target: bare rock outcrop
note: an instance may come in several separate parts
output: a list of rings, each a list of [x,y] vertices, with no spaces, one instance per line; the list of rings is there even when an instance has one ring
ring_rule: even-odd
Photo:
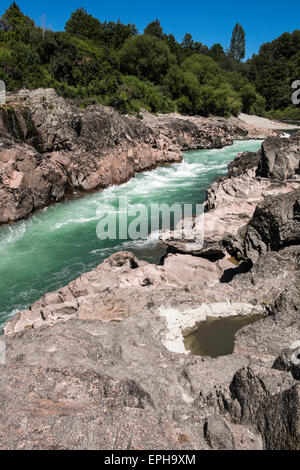
[[[276,359],[273,365],[273,369],[290,372],[295,380],[300,380],[300,342],[295,342],[293,346],[299,345],[293,349],[287,349],[283,350],[281,354]]]
[[[237,372],[230,386],[231,396],[234,401],[239,404],[239,412],[235,419],[235,421],[245,426],[250,426],[263,437],[264,447],[270,450],[287,450],[292,448],[296,450],[300,450],[300,431],[299,427],[300,397],[300,384],[295,381],[290,374],[257,366],[246,368]]]
[[[262,149],[261,156],[258,168],[257,175],[266,178],[282,181],[292,178],[294,176],[300,175],[300,142],[299,137],[295,136],[288,139],[272,138],[267,139],[262,145]]]
[[[239,235],[231,244],[230,251],[237,259],[245,258],[251,260],[253,264],[257,262],[258,258],[267,251],[278,251],[285,247],[293,245],[300,245],[300,190],[296,190],[289,193],[282,195],[266,197],[263,202],[258,205],[253,217],[247,226],[240,230]]]
[[[1,224],[25,218],[35,209],[57,201],[64,197],[68,193],[70,186],[67,176],[63,168],[57,163],[37,152],[36,149],[20,141],[16,141],[8,134],[0,130],[0,224]]]
[[[6,339],[6,366],[0,366],[0,385],[3,407],[0,408],[0,447],[4,449],[110,449],[121,450],[150,449],[225,449],[230,450],[299,449],[299,384],[288,371],[279,371],[246,355],[235,355],[214,359],[179,355],[166,350],[160,338],[165,325],[154,307],[149,305],[148,309],[122,322],[101,323],[97,321],[72,320],[36,330],[26,330]]]
[[[208,396],[220,382],[228,388],[237,367],[249,365],[247,358],[226,358],[215,361],[215,370],[211,371],[212,361],[182,356],[169,352],[161,343],[159,332],[163,321],[157,317],[156,328],[152,322],[156,316],[153,309],[139,316],[138,320],[131,318],[122,323],[105,323],[76,320],[37,330],[27,330],[11,338],[6,338],[6,366],[0,366],[0,384],[2,403],[6,406],[0,408],[0,448],[6,449],[100,449],[128,450],[147,449],[208,449],[209,445],[205,439],[204,424],[207,417],[206,411],[200,412],[195,402],[201,392]],[[248,432],[242,425],[239,429],[239,437]]]
[[[58,291],[47,294],[34,304],[29,309],[14,316],[12,320],[8,322],[4,329],[6,335],[12,334],[28,328],[37,328],[73,318],[78,318],[84,320],[98,320],[102,322],[121,321],[144,309],[150,303],[154,303],[158,306],[166,303],[170,295],[174,296],[174,292],[186,289],[187,298],[189,291],[194,290],[200,293],[204,289],[208,290],[217,285],[225,269],[231,266],[230,262],[222,261],[215,263],[205,259],[177,254],[167,256],[162,265],[152,265],[146,262],[138,260],[132,253],[122,252],[113,255],[91,272],[83,275]]]

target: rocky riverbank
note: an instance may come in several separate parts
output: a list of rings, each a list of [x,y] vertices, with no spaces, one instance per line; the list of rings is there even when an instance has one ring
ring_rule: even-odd
[[[300,126],[295,124],[291,124],[283,122],[271,120],[270,119],[241,113],[239,116],[239,119],[248,124],[253,125],[258,127],[271,129],[285,131],[300,129]]]
[[[234,139],[261,138],[277,134],[273,130],[257,128],[238,119],[187,117],[174,114],[155,117],[145,112],[142,120],[131,116],[122,116],[113,109],[95,105],[82,110],[73,106],[60,97],[51,89],[40,89],[33,91],[24,90],[7,96],[7,105],[0,108],[0,224],[12,222],[28,217],[34,211],[68,197],[73,197],[85,192],[100,190],[114,184],[121,184],[130,179],[135,173],[154,168],[159,165],[181,162],[181,150],[198,148],[210,149],[231,145]]]
[[[205,244],[201,247],[187,238],[179,243],[174,233],[162,237],[169,252],[158,266],[138,260],[132,253],[116,253],[93,271],[82,276],[58,291],[45,295],[28,310],[15,316],[5,327],[6,365],[0,366],[1,399],[0,416],[0,448],[43,449],[300,449],[300,387],[299,380],[300,316],[300,182],[299,177],[300,139],[296,136],[289,139],[270,138],[265,141],[260,152],[239,154],[229,168],[229,177],[218,181],[208,190],[204,222],[206,231]],[[265,318],[242,329],[236,334],[234,354],[214,359],[188,355],[184,348],[184,336],[208,317],[227,317],[260,315]]]

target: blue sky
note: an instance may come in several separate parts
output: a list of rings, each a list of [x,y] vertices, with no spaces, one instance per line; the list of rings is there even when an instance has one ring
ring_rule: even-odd
[[[80,7],[84,7],[90,13],[101,20],[120,20],[125,23],[133,22],[141,32],[147,24],[154,19],[159,18],[166,33],[173,33],[179,42],[187,31],[191,33],[195,39],[209,46],[219,42],[225,48],[229,46],[232,30],[237,22],[241,23],[246,31],[247,57],[257,52],[262,43],[273,40],[285,31],[291,32],[300,28],[300,0],[291,0],[287,3],[277,0],[257,1],[229,0],[225,1],[191,0],[187,2],[180,0],[154,0],[150,1],[134,0],[127,2],[120,0],[99,1],[93,0],[48,0],[38,2],[34,0],[16,0],[22,11],[34,19],[37,24],[41,24],[41,17],[46,16],[46,25],[51,26],[53,30],[62,30],[71,13]],[[13,1],[1,0],[0,15]]]

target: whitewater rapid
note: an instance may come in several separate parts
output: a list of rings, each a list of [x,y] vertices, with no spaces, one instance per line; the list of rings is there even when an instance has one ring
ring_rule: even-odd
[[[96,233],[96,228],[99,221],[99,210],[104,212],[114,207],[118,210],[118,198],[127,196],[129,209],[140,204],[148,206],[152,203],[171,205],[177,203],[200,204],[204,202],[207,187],[218,177],[227,175],[227,165],[240,151],[257,151],[261,145],[261,140],[235,141],[233,146],[221,149],[184,152],[183,163],[160,167],[155,170],[138,174],[128,182],[120,186],[113,186],[101,192],[88,195],[82,198],[56,204],[36,213],[27,220],[0,228],[0,327],[13,314],[27,307],[47,292],[58,289],[85,272],[93,269],[112,253],[122,250],[132,251],[140,258],[150,262],[158,262],[164,252],[164,248],[158,242],[158,233],[150,233],[147,240],[98,240]]]

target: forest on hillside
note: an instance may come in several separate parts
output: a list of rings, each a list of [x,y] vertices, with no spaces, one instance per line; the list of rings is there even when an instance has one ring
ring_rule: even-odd
[[[219,43],[210,48],[199,42],[195,42],[188,32],[179,44],[174,36],[165,34],[158,20],[152,21],[140,35],[134,24],[123,24],[119,22],[102,22],[90,15],[82,7],[71,14],[63,32],[55,32],[45,27],[37,26],[31,18],[23,13],[15,2],[0,17],[0,80],[5,81],[8,92],[24,88],[53,87],[63,96],[82,106],[96,103],[116,107],[120,112],[138,114],[144,108],[154,113],[178,112],[191,115],[197,114],[207,116],[211,114],[225,116],[236,115],[240,112],[262,115],[266,114],[299,118],[299,108],[291,104],[291,83],[300,78],[300,30],[284,34],[270,43],[264,44],[257,55],[245,62],[245,34],[242,26],[236,24],[229,49],[225,51]]]

